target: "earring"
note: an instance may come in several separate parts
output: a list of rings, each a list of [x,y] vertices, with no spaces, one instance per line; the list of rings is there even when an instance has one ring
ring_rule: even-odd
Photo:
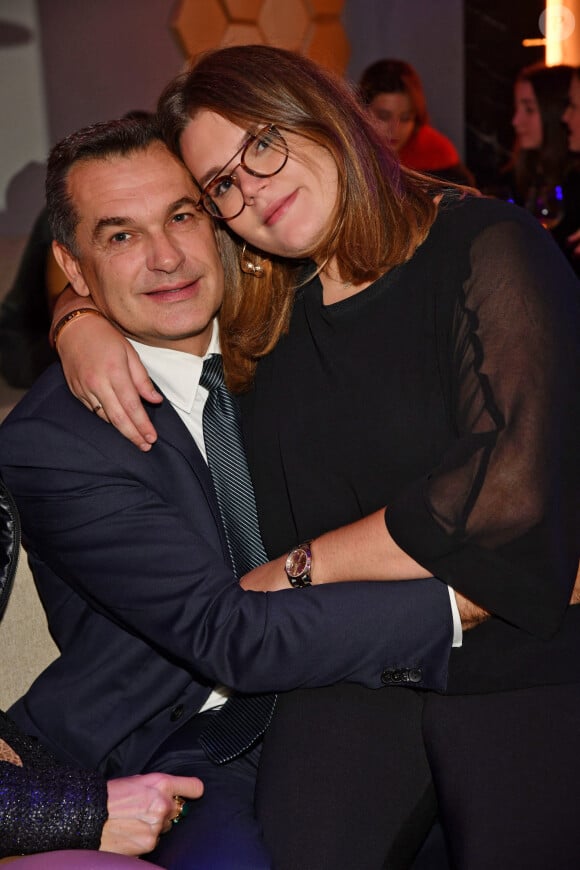
[[[243,272],[256,278],[262,278],[264,275],[264,268],[259,264],[255,264],[247,257],[246,253],[247,243],[244,243],[241,253],[240,267]]]

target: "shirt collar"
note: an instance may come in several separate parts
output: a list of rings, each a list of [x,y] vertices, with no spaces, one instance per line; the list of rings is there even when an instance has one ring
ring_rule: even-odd
[[[212,354],[220,353],[219,336],[217,321],[214,317],[212,333],[208,349],[204,357],[199,356],[170,348],[164,348],[147,345],[132,339],[128,339],[137,352],[149,375],[171,404],[179,408],[187,413],[191,412],[202,371],[203,361]]]

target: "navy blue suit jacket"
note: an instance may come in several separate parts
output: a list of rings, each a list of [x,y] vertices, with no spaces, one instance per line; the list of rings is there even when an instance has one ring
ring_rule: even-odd
[[[52,632],[61,653],[10,711],[23,730],[38,736],[64,759],[100,769],[109,776],[139,772],[155,748],[202,705],[216,681],[247,693],[327,685],[345,679],[378,688],[387,683],[439,689],[445,688],[452,630],[447,588],[437,580],[381,583],[336,584],[267,594],[242,591],[232,573],[209,471],[191,436],[167,400],[149,410],[160,437],[149,454],[140,451],[71,396],[58,364],[43,375],[0,428],[0,469],[21,513],[23,538]]]

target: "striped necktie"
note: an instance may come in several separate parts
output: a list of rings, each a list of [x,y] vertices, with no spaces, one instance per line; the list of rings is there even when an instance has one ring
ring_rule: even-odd
[[[200,384],[209,391],[203,414],[203,432],[208,465],[212,477],[230,554],[236,574],[239,577],[267,560],[260,534],[252,484],[242,443],[239,407],[225,386],[221,354],[214,354],[204,361]],[[211,717],[210,723],[201,734],[199,740],[207,755],[216,763],[223,763],[236,757],[246,750],[264,733],[272,717],[276,700],[276,695],[233,695],[215,716]]]

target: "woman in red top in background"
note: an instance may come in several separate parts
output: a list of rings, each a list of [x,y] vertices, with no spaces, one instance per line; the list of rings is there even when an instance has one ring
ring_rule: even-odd
[[[425,95],[419,75],[411,65],[402,60],[382,59],[368,66],[363,73],[359,85],[362,102],[367,106],[380,134],[397,154],[402,164],[410,169],[428,173],[453,182],[474,185],[473,176],[463,164],[455,147],[449,139],[429,124]]]

